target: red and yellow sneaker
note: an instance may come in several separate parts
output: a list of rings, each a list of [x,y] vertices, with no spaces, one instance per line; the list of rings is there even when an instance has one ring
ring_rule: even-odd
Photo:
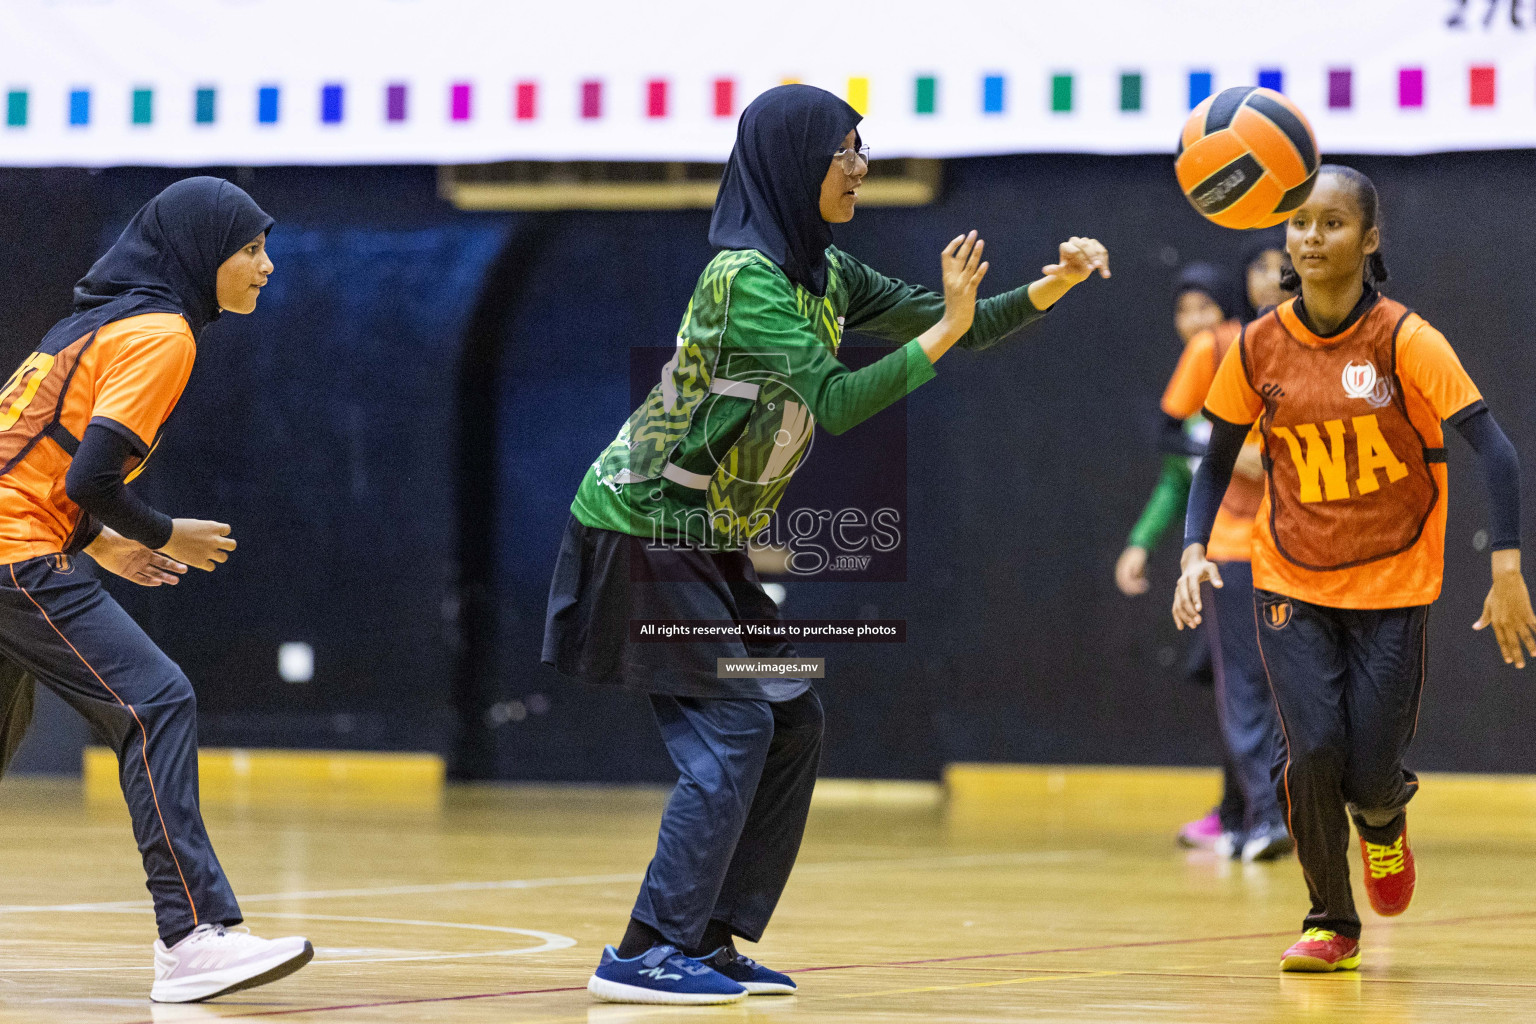
[[[1381,916],[1395,916],[1404,912],[1410,904],[1416,884],[1416,870],[1413,854],[1409,846],[1405,828],[1393,844],[1374,844],[1361,837],[1362,858],[1364,866],[1364,885],[1372,908]]]
[[[1288,949],[1283,956],[1281,966],[1282,971],[1323,973],[1339,970],[1351,970],[1359,967],[1361,960],[1360,946],[1357,940],[1345,937],[1327,929],[1313,928],[1305,931],[1299,940]]]

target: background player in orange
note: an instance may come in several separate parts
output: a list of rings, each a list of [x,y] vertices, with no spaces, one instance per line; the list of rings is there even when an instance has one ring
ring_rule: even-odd
[[[1282,957],[1284,970],[1325,971],[1359,966],[1361,924],[1353,903],[1347,857],[1350,817],[1360,834],[1367,895],[1378,914],[1395,915],[1408,908],[1416,877],[1404,812],[1419,783],[1402,761],[1416,727],[1425,671],[1425,620],[1442,584],[1447,479],[1441,422],[1449,420],[1468,441],[1482,462],[1491,497],[1492,586],[1475,629],[1492,625],[1506,661],[1523,668],[1526,649],[1536,656],[1536,620],[1519,564],[1519,459],[1444,337],[1421,318],[1376,290],[1385,279],[1375,188],[1364,174],[1326,164],[1308,201],[1290,217],[1286,247],[1302,294],[1250,324],[1223,361],[1205,404],[1213,429],[1208,456],[1194,479],[1173,614],[1181,628],[1202,621],[1201,582],[1223,587],[1222,571],[1207,554],[1213,521],[1251,423],[1259,421],[1269,478],[1252,548],[1258,640],[1282,725],[1287,756],[1279,784],[1313,903],[1302,936]]]
[[[1127,598],[1147,592],[1146,562],[1172,523],[1183,520],[1194,467],[1203,453],[1210,426],[1198,413],[1203,391],[1190,402],[1184,399],[1170,402],[1170,395],[1189,388],[1180,382],[1190,374],[1190,345],[1223,323],[1240,324],[1243,304],[1240,289],[1231,276],[1212,264],[1197,261],[1182,268],[1175,282],[1173,328],[1183,346],[1182,355],[1163,397],[1158,443],[1162,463],[1158,479],[1114,567],[1116,586]],[[1176,837],[1186,847],[1218,850],[1230,856],[1233,843],[1240,849],[1245,807],[1243,792],[1225,744],[1223,748],[1223,791],[1220,804],[1202,817],[1183,824]],[[1190,638],[1186,672],[1193,682],[1213,684],[1214,666],[1204,630]]]
[[[190,1002],[273,981],[300,968],[314,956],[310,942],[297,937],[269,941],[229,929],[243,918],[203,826],[199,808],[195,697],[188,679],[72,556],[83,549],[102,567],[141,585],[175,584],[188,565],[211,571],[236,548],[227,524],[193,519],[172,519],[143,502],[126,485],[153,451],[190,375],[202,330],[222,312],[251,313],[273,268],[264,246],[273,221],[242,190],[218,178],[200,177],[175,183],[145,205],[75,288],[75,313],[57,324],[0,391],[0,654],[7,663],[0,703],[13,708],[30,699],[31,677],[47,686],[90,721],[94,733],[115,750],[157,920],[154,1001]],[[25,727],[22,716],[0,712],[12,736]]]
[[[1169,412],[1166,388],[1157,444],[1163,460],[1159,478],[1115,565],[1116,587],[1127,596],[1137,596],[1147,592],[1146,566],[1150,553],[1156,547],[1168,525],[1183,512],[1192,475],[1190,458],[1203,455],[1207,423],[1189,423],[1189,417]],[[1175,283],[1173,327],[1185,353],[1192,340],[1220,324],[1239,317],[1237,288],[1227,275],[1212,264],[1197,262],[1183,267]],[[1177,369],[1167,388],[1172,388],[1178,373]],[[1187,357],[1181,356],[1180,367]]]
[[[1219,565],[1226,587],[1209,592],[1212,620],[1206,628],[1213,669],[1215,699],[1227,767],[1217,852],[1252,862],[1273,859],[1290,852],[1293,846],[1271,777],[1280,744],[1278,724],[1253,630],[1250,554],[1253,521],[1262,500],[1264,472],[1257,433],[1253,431],[1243,445],[1213,527],[1207,555]],[[1193,417],[1199,414],[1220,363],[1242,330],[1239,321],[1229,320],[1191,339],[1162,400],[1166,416]],[[1243,263],[1246,321],[1290,296],[1281,286],[1282,252],[1277,241],[1254,248]]]

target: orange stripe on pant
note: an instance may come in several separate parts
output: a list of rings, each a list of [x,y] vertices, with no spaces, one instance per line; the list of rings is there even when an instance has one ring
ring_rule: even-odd
[[[14,586],[25,595],[52,629],[118,704],[129,711],[138,726],[141,737],[141,754],[150,790],[168,850],[175,865],[192,913],[194,928],[201,922],[164,820],[147,754],[147,731],[133,706],[125,703],[51,619],[44,608],[18,580],[12,563],[9,570]]]

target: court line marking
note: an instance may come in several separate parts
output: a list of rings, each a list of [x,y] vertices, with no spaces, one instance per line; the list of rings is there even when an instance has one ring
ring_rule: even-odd
[[[966,960],[1192,944],[1290,936],[1295,930],[1275,932],[1109,944],[1087,947],[1073,947],[872,964],[850,964],[794,969],[784,972],[791,974],[833,970],[901,968]],[[585,991],[585,985],[377,1001],[364,1003],[246,1012],[242,1017],[264,1017],[393,1007],[411,1005]],[[1529,987],[1516,983],[1394,979],[1351,972],[1351,976],[1365,983],[1402,983],[1464,987],[1493,987],[1506,988]],[[1441,926],[1454,923],[1482,922],[1536,917],[1536,911],[1456,918],[1395,922],[1393,926]],[[1276,975],[1211,975],[1216,979],[1275,981]],[[1154,972],[1127,972],[1104,972],[1105,976],[1142,974],[1151,977],[1181,975],[1161,975]],[[544,1022],[588,1019],[583,1017],[558,1016],[538,1019]],[[1061,980],[1083,976],[1058,969]],[[812,995],[816,1000],[846,997]],[[131,1024],[157,1024],[152,1020],[142,1020]],[[871,997],[877,993],[860,993],[848,995]]]
[[[920,966],[985,959],[1019,957],[1182,945],[1213,942],[1238,941],[1262,938],[1274,938],[1295,935],[1294,930],[1272,932],[1114,943],[1089,946],[1053,948],[999,953],[972,954],[952,957],[932,958],[872,964],[831,965],[796,969],[785,973],[799,973],[866,968],[886,968]]]
[[[425,894],[451,892],[529,889],[640,881],[644,875],[627,873],[471,882],[460,882],[257,894],[240,897],[242,904],[292,900]],[[948,855],[920,858],[876,858],[813,862],[798,866],[797,872],[824,872],[880,866],[918,870],[942,867],[952,868],[1061,863],[1102,859],[1108,855],[1103,849],[1090,848],[986,854]],[[257,912],[262,917],[429,926],[497,931],[541,938],[543,945],[512,950],[396,957],[337,959],[317,958],[316,964],[359,964],[480,958],[547,952],[576,945],[576,939],[554,933],[486,925],[282,912]],[[110,901],[97,903],[0,906],[0,913],[141,913],[153,910],[148,901]],[[153,969],[145,966],[127,966],[6,968],[6,973],[134,972]]]
[[[432,961],[523,955],[569,948],[578,944],[574,938],[549,932],[503,926],[466,923],[294,912],[261,913],[262,917],[457,929],[521,935],[543,940],[541,945],[503,950],[347,959],[318,958],[313,962],[318,965],[355,964]],[[68,973],[154,970],[152,965],[82,967],[4,968],[5,973]],[[136,914],[140,912],[139,908],[110,908],[91,911],[97,913]]]
[[[586,991],[583,985],[544,988],[487,993],[476,993],[447,996],[425,997],[311,1007],[237,1013],[237,1018],[250,1017],[264,1017],[380,1008],[531,995]],[[130,1022],[130,1024],[160,1024],[153,1019]],[[570,1019],[563,1016],[547,1020],[559,1020]],[[231,1004],[209,1004],[213,1006],[227,1006]],[[585,1020],[585,1015],[579,1019]]]
[[[1342,972],[1332,975],[1341,979],[1353,977],[1364,983],[1403,985],[1416,985],[1430,987],[1464,987],[1487,988],[1536,989],[1536,983],[1489,981],[1468,981],[1449,979],[1418,979],[1378,976],[1367,973]],[[1276,974],[1255,975],[1247,974],[1208,974],[1197,972],[1167,972],[1123,971],[1118,973],[1132,977],[1200,978],[1204,979],[1270,981],[1275,980]],[[1294,973],[1283,976],[1295,977]]]
[[[528,879],[469,881],[392,886],[265,893],[237,897],[241,904],[276,902],[288,900],[353,898],[530,889],[641,882],[644,873],[629,872],[620,874],[562,876]],[[1101,859],[1108,856],[1106,850],[1091,849],[1031,851],[1012,853],[812,862],[796,867],[796,874],[875,867],[922,870],[938,867],[973,867],[1060,863]],[[150,901],[122,900],[104,902],[43,905],[0,905],[0,914],[55,912],[109,912],[119,909],[153,909]]]
[[[875,964],[833,965],[795,969],[784,973],[799,973],[877,967],[900,967],[969,961],[973,960],[1103,951],[1121,949],[1163,947],[1201,943],[1287,937],[1297,934],[1294,930],[1233,935],[1144,941],[997,953],[973,954],[953,957],[931,958]],[[1521,919],[1536,917],[1536,910],[1492,915],[1475,915],[1414,921],[1395,921],[1392,927],[1422,927]]]
[[[1278,977],[1292,977],[1296,975],[1268,973],[1264,974],[1214,973],[1207,971],[1175,971],[1121,970],[1097,973],[1086,969],[1076,971],[1066,968],[982,967],[948,967],[953,971],[1017,974],[1024,973],[1085,976],[1094,975],[1174,979],[1189,978],[1225,981],[1245,980],[1249,981],[1272,982]],[[1350,978],[1366,982],[1429,986],[1527,989],[1536,989],[1536,982],[1470,981],[1448,979],[1398,978],[1373,975],[1369,973],[1340,972],[1330,976],[1340,979]],[[849,965],[827,968],[811,968],[793,969],[785,973],[804,973],[808,971],[852,968],[906,970],[930,970],[930,964],[885,964]],[[818,998],[846,998],[840,996]],[[923,991],[917,989],[903,991]]]
[[[559,876],[551,878],[439,883],[411,885],[267,893],[237,897],[240,903],[277,902],[287,900],[339,898],[526,889],[639,881],[644,876],[637,873],[577,876]],[[45,905],[0,905],[0,913],[26,913],[44,911],[69,912],[105,912],[117,909],[152,909],[152,902],[138,900],[105,901],[104,902]]]
[[[999,980],[863,992],[812,996],[819,1000],[853,999],[900,995],[942,992],[959,990],[1061,981],[1071,981],[1102,977],[1116,976],[1126,973],[1119,971],[1094,971],[1090,972],[1053,972],[1049,974]]]

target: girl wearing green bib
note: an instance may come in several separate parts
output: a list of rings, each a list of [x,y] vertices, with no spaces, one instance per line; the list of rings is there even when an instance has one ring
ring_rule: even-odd
[[[835,434],[853,427],[934,377],[933,363],[953,346],[985,349],[1032,320],[1096,270],[1109,277],[1107,252],[1094,239],[1072,238],[1039,281],[978,303],[975,293],[988,268],[976,232],[952,240],[942,254],[944,295],[884,277],[832,245],[830,224],[850,221],[868,164],[855,109],[823,90],[797,85],[769,89],[744,111],[713,215],[709,240],[722,250],[701,274],[660,380],[589,469],[576,495],[551,586],[542,659],[568,676],[646,692],[680,778],[663,816],[658,844],[621,945],[607,948],[588,986],[598,999],[679,1004],[732,1002],[748,995],[794,992],[793,981],[737,953],[734,936],[758,942],[791,871],[803,833],[821,748],[822,706],[806,678],[717,678],[717,657],[793,657],[789,642],[738,637],[665,643],[632,641],[630,620],[745,622],[778,619],[746,553],[746,541],[768,525],[818,423]],[[836,358],[845,328],[902,345],[863,370],[851,371]]]

